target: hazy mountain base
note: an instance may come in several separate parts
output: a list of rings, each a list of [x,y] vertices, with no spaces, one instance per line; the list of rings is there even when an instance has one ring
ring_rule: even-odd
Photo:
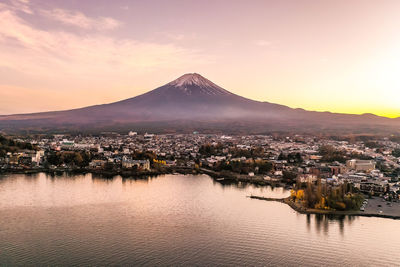
[[[103,132],[109,132],[126,133],[132,130],[141,133],[149,132],[153,133],[166,134],[192,133],[194,132],[214,134],[262,134],[283,133],[335,135],[345,135],[349,134],[362,135],[362,134],[385,135],[397,134],[400,132],[398,127],[383,125],[375,125],[356,124],[352,125],[346,124],[338,124],[328,123],[327,125],[294,121],[290,122],[272,121],[266,122],[246,120],[235,120],[211,121],[189,120],[159,121],[117,123],[119,122],[100,122],[83,124],[59,123],[43,119],[44,120],[4,121],[0,121],[0,131],[12,134],[60,133],[68,133],[97,134]]]
[[[141,132],[168,133],[189,133],[195,131],[206,133],[263,134],[275,132],[317,133],[321,132],[334,134],[338,133],[343,134],[350,133],[359,134],[363,133],[386,134],[400,132],[400,118],[392,119],[368,114],[358,115],[308,111],[301,109],[295,109],[282,105],[266,102],[255,101],[232,93],[220,87],[198,74],[186,74],[181,77],[165,85],[141,95],[113,103],[86,107],[70,110],[0,116],[0,130],[10,133],[15,132],[35,133],[52,132],[91,132],[95,133],[106,131],[126,132],[130,130]]]

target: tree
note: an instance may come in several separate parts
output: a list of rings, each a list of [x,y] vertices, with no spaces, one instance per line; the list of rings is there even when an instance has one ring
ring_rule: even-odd
[[[256,165],[259,169],[259,173],[260,173],[264,174],[269,172],[271,171],[273,167],[272,163],[268,161],[264,161],[264,162],[257,163]]]
[[[296,200],[303,200],[304,196],[304,190],[297,190],[296,195]]]
[[[84,161],[83,158],[80,153],[75,153],[73,161],[75,165],[83,167],[82,165]]]
[[[346,160],[346,152],[342,150],[339,150],[334,147],[330,145],[322,145],[319,149],[319,153],[322,157],[322,161],[331,162],[336,161],[344,163]]]
[[[392,151],[392,155],[395,157],[400,157],[400,149],[395,149]]]
[[[112,171],[114,168],[114,164],[110,162],[106,162],[104,166],[104,169],[107,171]]]
[[[294,183],[297,177],[297,173],[290,171],[283,171],[283,177],[282,175],[283,180],[287,182],[288,183]]]

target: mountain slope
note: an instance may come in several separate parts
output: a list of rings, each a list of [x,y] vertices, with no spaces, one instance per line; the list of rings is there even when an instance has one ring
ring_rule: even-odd
[[[152,125],[156,124],[169,126],[174,124],[184,132],[186,125],[196,126],[196,122],[202,122],[198,125],[210,128],[227,124],[227,128],[239,123],[247,125],[250,129],[264,127],[271,130],[304,129],[311,127],[320,129],[335,128],[335,129],[357,127],[361,126],[368,128],[378,126],[394,128],[399,127],[399,120],[386,118],[373,115],[353,115],[306,111],[301,109],[294,109],[281,105],[251,100],[234,94],[220,87],[198,74],[194,73],[184,75],[173,81],[149,92],[132,98],[108,104],[93,106],[72,110],[14,115],[0,116],[0,129],[54,129],[61,128],[65,129],[72,128],[103,128],[117,126]]]

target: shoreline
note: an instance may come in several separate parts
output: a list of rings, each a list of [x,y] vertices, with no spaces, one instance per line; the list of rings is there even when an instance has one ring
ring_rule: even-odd
[[[116,170],[112,171],[88,169],[48,169],[44,168],[0,170],[0,174],[31,174],[44,173],[54,175],[65,173],[76,174],[85,174],[89,173],[110,179],[118,175],[122,176],[122,178],[136,178],[153,177],[161,175],[178,173],[181,174],[208,174],[214,181],[222,183],[237,183],[242,182],[262,186],[270,186],[287,187],[285,183],[277,182],[272,183],[252,177],[242,177],[238,174],[233,173],[229,176],[210,170],[201,168],[197,169],[186,167],[169,167],[161,170],[143,171],[145,172],[137,172],[129,170]],[[365,213],[358,211],[345,211],[329,210],[307,209],[297,204],[288,198],[272,198],[250,195],[249,198],[267,201],[273,201],[283,203],[289,206],[298,213],[307,214],[349,216],[374,217],[400,220],[400,216],[396,215],[390,215],[378,213]]]
[[[181,174],[195,174],[193,175],[204,174],[209,175],[213,180],[222,183],[247,183],[259,186],[263,186],[288,187],[288,185],[282,182],[276,181],[266,181],[260,176],[254,176],[252,177],[231,172],[229,173],[223,173],[204,168],[178,167],[165,167],[157,170],[143,171],[134,171],[125,169],[111,170],[94,169],[84,168],[79,169],[61,168],[56,169],[42,168],[20,169],[4,169],[0,170],[0,174],[29,174],[44,173],[52,175],[65,173],[78,174],[85,174],[89,173],[102,176],[105,178],[111,178],[118,175],[122,176],[124,178],[138,178],[146,176],[152,176],[152,177],[161,175],[178,173]]]
[[[64,168],[51,169],[47,168],[32,168],[30,169],[6,169],[0,170],[0,174],[5,174],[3,175],[12,174],[34,174],[38,173],[55,174],[69,173],[70,174],[85,174],[89,173],[97,175],[100,175],[111,178],[115,176],[121,175],[122,177],[145,176],[154,176],[167,174],[171,174],[177,172],[183,174],[189,174],[194,172],[188,169],[184,170],[181,168],[165,168],[161,170],[139,171],[134,171],[126,169],[112,170],[95,169],[83,168],[78,169]]]
[[[304,214],[329,215],[340,215],[351,216],[370,217],[387,218],[389,219],[400,220],[400,216],[395,215],[391,215],[376,213],[362,213],[359,211],[347,211],[327,210],[311,209],[307,209],[298,205],[288,198],[271,198],[256,196],[248,196],[249,198],[267,201],[273,201],[283,203],[288,205],[289,206],[294,210],[299,213]]]

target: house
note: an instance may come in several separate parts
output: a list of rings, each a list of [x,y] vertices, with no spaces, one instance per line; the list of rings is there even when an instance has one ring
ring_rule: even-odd
[[[145,140],[149,140],[153,139],[154,135],[155,134],[151,134],[146,133],[145,132],[144,137]]]
[[[29,155],[23,155],[18,158],[18,164],[28,167],[30,167],[32,164],[32,157]]]
[[[18,154],[15,153],[11,155],[11,152],[8,159],[8,163],[11,165],[18,165],[19,163],[19,157],[22,155]]]
[[[312,174],[304,174],[299,176],[300,182],[305,183],[312,183],[316,181],[317,181],[318,177],[316,175]]]
[[[175,166],[176,164],[176,160],[166,160],[166,165],[169,166]]]
[[[93,160],[89,163],[89,167],[92,168],[101,168],[105,166],[103,165],[105,165],[107,161],[105,160]]]
[[[311,167],[309,170],[310,174],[314,175],[315,176],[323,178],[327,178],[333,175],[335,173],[333,173],[331,168],[326,166],[318,166],[316,167]]]
[[[128,136],[133,137],[133,136],[137,136],[137,132],[131,131],[128,133]]]
[[[310,154],[309,159],[312,160],[318,161],[322,159],[322,156],[318,155],[311,155]]]

